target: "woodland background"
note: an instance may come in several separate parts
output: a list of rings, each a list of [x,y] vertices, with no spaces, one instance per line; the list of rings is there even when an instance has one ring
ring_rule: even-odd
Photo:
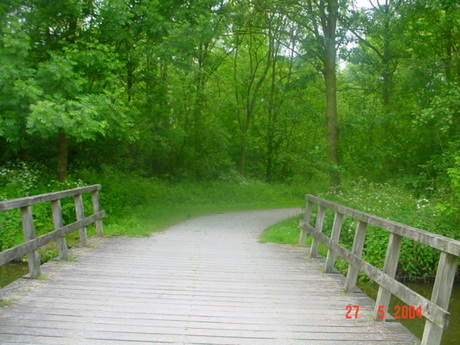
[[[173,199],[189,203],[227,204],[237,203],[302,204],[302,195],[312,191],[357,208],[458,238],[460,183],[460,4],[453,0],[371,0],[365,9],[348,0],[37,0],[2,0],[0,4],[0,188],[0,200],[91,183],[103,183],[103,207],[118,217],[136,214],[134,207],[152,202],[173,207]],[[14,244],[14,237],[6,229],[17,220],[5,217],[0,235],[0,243],[5,248]],[[125,226],[119,225],[113,232],[126,233]]]
[[[239,0],[56,0],[4,0],[0,6],[0,142],[0,158],[3,163],[14,161],[39,162],[49,167],[57,165],[57,177],[63,180],[71,169],[102,169],[106,166],[116,169],[139,172],[143,175],[172,178],[221,179],[245,176],[267,181],[310,180],[319,176],[334,175],[333,184],[339,184],[337,175],[354,178],[362,176],[377,181],[397,180],[419,190],[446,188],[458,184],[460,107],[460,5],[454,0],[373,0],[367,9],[356,8],[351,1]]]

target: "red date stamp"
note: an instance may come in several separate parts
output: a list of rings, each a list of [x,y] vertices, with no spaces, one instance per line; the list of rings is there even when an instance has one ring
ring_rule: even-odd
[[[417,317],[421,319],[423,315],[421,306],[415,307],[417,306],[395,306],[394,319],[413,319],[417,318]],[[345,315],[346,319],[358,319],[359,316],[360,306],[356,305],[346,305],[346,313]],[[386,317],[385,310],[385,306],[378,306],[377,312],[377,316],[379,319],[383,319]]]
[[[359,312],[360,308],[360,306],[356,305],[347,305],[346,308],[347,312],[346,313],[346,318],[349,319],[358,319]]]

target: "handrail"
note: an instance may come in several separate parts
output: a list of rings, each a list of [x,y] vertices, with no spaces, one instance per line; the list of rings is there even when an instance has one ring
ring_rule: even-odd
[[[99,196],[98,192],[102,187],[99,185],[88,186],[45,194],[15,199],[3,201],[0,201],[0,212],[9,210],[20,209],[25,241],[24,243],[0,252],[0,266],[19,258],[26,254],[28,257],[29,273],[31,278],[38,278],[40,274],[40,260],[37,249],[53,241],[57,241],[58,247],[58,258],[62,260],[68,259],[67,246],[64,236],[79,229],[80,243],[83,247],[87,245],[87,237],[86,226],[95,223],[97,234],[102,237],[103,233],[102,219],[106,216],[104,211],[100,211]],[[37,204],[51,202],[54,226],[55,230],[38,237],[35,236],[34,224],[32,213],[32,206]],[[63,221],[60,200],[67,197],[73,197],[74,201],[77,221],[64,226]],[[93,214],[85,218],[82,196],[85,193],[91,193],[93,208]]]
[[[336,254],[349,263],[345,284],[345,291],[349,293],[356,285],[358,272],[361,271],[372,279],[380,286],[374,310],[374,319],[379,320],[384,320],[388,310],[391,295],[395,295],[408,305],[421,307],[421,313],[426,319],[422,341],[421,345],[440,345],[443,330],[448,327],[449,317],[448,307],[458,261],[460,254],[460,241],[432,233],[369,214],[310,195],[306,195],[307,204],[304,217],[300,222],[302,230],[300,237],[299,244],[304,246],[307,234],[314,236],[309,255],[313,258],[318,256],[318,245],[320,241],[327,246],[328,250],[325,266],[326,273],[332,273]],[[396,280],[395,277],[403,238],[407,238],[429,246],[441,252],[431,300],[427,299]],[[368,224],[390,232],[389,239],[383,271],[360,258],[364,247],[366,232]],[[339,244],[339,241],[344,215],[358,221],[353,244],[351,251]],[[322,233],[326,211],[328,209],[334,211],[335,215],[330,238]],[[309,225],[314,205],[318,205],[317,217],[315,226]]]

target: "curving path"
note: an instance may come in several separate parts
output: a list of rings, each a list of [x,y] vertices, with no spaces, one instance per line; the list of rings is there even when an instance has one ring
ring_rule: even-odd
[[[0,344],[118,345],[149,344],[275,345],[408,344],[418,343],[417,339],[397,322],[378,323],[371,320],[370,315],[373,305],[370,299],[361,293],[344,294],[341,288],[339,275],[322,274],[320,264],[307,258],[305,249],[269,244],[260,244],[257,239],[262,230],[273,223],[295,215],[299,210],[283,209],[212,215],[189,220],[148,238],[112,238],[101,240],[90,248],[78,249],[76,261],[61,263],[57,261],[43,266],[46,279],[37,281],[23,279],[5,291],[18,299],[9,306],[0,308]],[[360,312],[357,319],[345,319],[346,305],[360,305]]]

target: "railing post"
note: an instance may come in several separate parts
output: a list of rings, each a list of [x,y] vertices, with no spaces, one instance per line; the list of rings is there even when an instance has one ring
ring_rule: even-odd
[[[445,252],[441,252],[441,256],[439,262],[435,281],[432,293],[431,301],[435,303],[446,310],[448,310],[448,308],[457,266],[458,257],[454,255]],[[421,345],[437,345],[441,344],[443,329],[430,321],[426,319]]]
[[[343,221],[343,214],[337,213],[336,212],[334,219],[334,221],[331,236],[331,241],[336,244],[338,244],[342,227]],[[335,259],[335,255],[334,251],[329,248],[328,250],[325,267],[325,273],[329,273],[333,272]]]
[[[59,199],[51,202],[52,203],[52,207],[53,221],[55,230],[57,230],[63,227],[63,223],[61,205],[60,201]],[[61,238],[57,239],[58,257],[59,260],[67,260],[68,258],[68,250],[65,235]]]
[[[312,203],[309,199],[307,202],[304,218],[305,223],[309,224],[311,218],[313,206],[313,201]],[[302,228],[299,241],[299,246],[305,246],[306,244],[307,232],[306,230]]]
[[[94,214],[100,212],[100,207],[98,190],[92,192],[92,199]],[[96,221],[96,227],[97,235],[99,236],[103,236],[103,225],[101,220],[97,220],[99,221]]]
[[[326,209],[324,206],[319,206],[315,228],[316,231],[320,233],[322,232],[323,228],[324,221]],[[318,256],[318,247],[320,242],[314,238],[313,239],[312,244],[310,250],[310,255],[309,253],[310,258],[314,258]]]
[[[21,207],[21,216],[24,234],[24,237],[26,242],[35,238],[35,232],[34,227],[32,210],[31,206]],[[38,278],[40,274],[40,257],[38,252],[35,250],[27,254],[28,258],[28,262],[30,277],[34,279]]]
[[[392,232],[389,239],[384,265],[383,272],[387,274],[393,278],[395,277],[398,264],[399,260],[400,251],[403,237]],[[387,314],[390,301],[391,297],[391,293],[387,290],[380,286],[379,288],[373,315],[376,321],[384,321]],[[384,310],[384,317],[382,318],[378,317],[379,313],[379,306],[383,306]]]
[[[82,196],[83,195],[79,194],[74,196],[76,215],[77,221],[83,220],[85,218],[84,213],[83,201]],[[87,246],[87,234],[86,227],[82,227],[84,228],[79,229],[80,243],[80,245],[84,247]]]
[[[364,245],[367,227],[367,223],[360,221],[359,220],[357,225],[353,244],[352,253],[361,258],[362,253]],[[358,274],[358,269],[353,266],[349,264],[348,270],[345,283],[345,292],[350,292],[356,285]]]

